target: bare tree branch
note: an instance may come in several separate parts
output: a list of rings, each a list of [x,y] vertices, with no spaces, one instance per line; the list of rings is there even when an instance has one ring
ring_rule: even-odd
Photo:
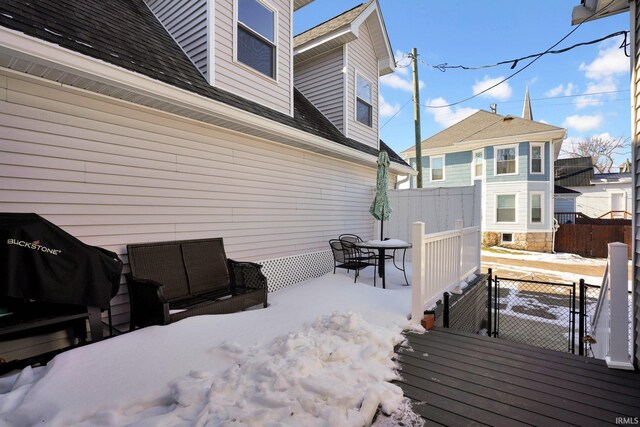
[[[630,139],[622,136],[614,137],[605,137],[595,135],[589,138],[584,138],[577,142],[570,144],[564,143],[561,152],[566,157],[574,158],[579,157],[591,157],[593,162],[594,167],[598,173],[606,173],[610,172],[614,162],[614,155],[623,155],[628,153],[630,145]]]

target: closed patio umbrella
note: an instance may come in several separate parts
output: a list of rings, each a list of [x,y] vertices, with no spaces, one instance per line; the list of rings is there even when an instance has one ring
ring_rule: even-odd
[[[370,213],[377,219],[381,221],[380,240],[384,240],[383,229],[384,220],[387,220],[392,210],[390,204],[388,193],[388,170],[390,163],[389,157],[387,151],[380,151],[377,163],[378,164],[377,173],[376,190],[374,199],[369,210]]]

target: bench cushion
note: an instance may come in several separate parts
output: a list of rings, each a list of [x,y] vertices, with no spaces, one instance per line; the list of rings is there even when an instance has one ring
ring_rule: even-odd
[[[185,242],[182,245],[183,257],[191,294],[196,295],[230,288],[231,282],[227,261],[222,238]]]
[[[159,283],[163,284],[163,295],[168,300],[183,298],[189,296],[189,286],[187,276],[183,262],[182,253],[180,245],[173,242],[160,242],[158,243],[134,244],[128,246],[129,261],[132,275],[137,278],[153,280]]]

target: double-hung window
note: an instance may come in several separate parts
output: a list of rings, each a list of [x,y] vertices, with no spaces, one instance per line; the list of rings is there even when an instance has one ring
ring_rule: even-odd
[[[532,143],[530,147],[530,173],[535,174],[540,174],[544,173],[544,144]]]
[[[356,73],[356,120],[361,123],[372,128],[373,111],[372,102],[372,83],[360,75]]]
[[[503,222],[512,223],[516,222],[516,194],[509,194],[507,195],[497,195],[496,220],[497,223]]]
[[[445,160],[444,156],[431,156],[430,161],[431,181],[444,181],[444,164]]]
[[[477,151],[473,151],[473,161],[472,165],[473,169],[472,171],[473,177],[474,179],[478,179],[482,177],[483,175],[483,150],[475,150]]]
[[[513,174],[517,173],[516,165],[517,159],[517,150],[516,146],[510,146],[506,147],[502,147],[496,148],[496,168],[495,175]]]
[[[542,193],[531,193],[530,203],[531,217],[531,223],[542,223]]]
[[[276,13],[261,0],[237,0],[238,9],[237,14],[237,46],[236,57],[238,61],[267,76],[275,79],[276,73]]]

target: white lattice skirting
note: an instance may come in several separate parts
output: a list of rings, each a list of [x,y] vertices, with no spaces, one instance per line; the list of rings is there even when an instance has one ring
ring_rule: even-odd
[[[262,273],[267,277],[268,287],[268,292],[272,292],[289,287],[294,284],[313,278],[319,277],[333,270],[333,260],[331,250],[323,251],[291,256],[261,261],[257,262],[263,266]]]

